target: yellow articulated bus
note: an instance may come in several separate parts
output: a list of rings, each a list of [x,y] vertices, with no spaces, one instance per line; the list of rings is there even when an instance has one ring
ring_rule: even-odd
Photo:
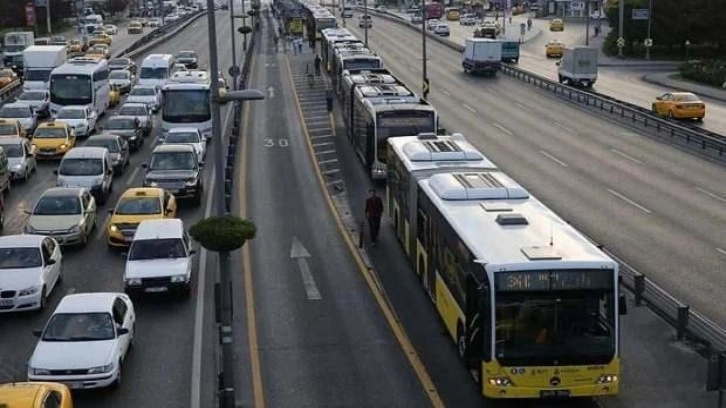
[[[414,138],[388,138],[388,211],[425,290],[432,299],[448,333],[456,345],[458,351],[486,398],[555,398],[604,396],[618,394],[620,368],[619,345],[619,317],[626,309],[618,291],[618,264],[509,177],[493,166],[477,169],[457,151],[468,151],[465,142],[432,137],[424,140]]]
[[[445,14],[447,20],[452,21],[458,21],[460,18],[461,13],[459,8],[455,7],[449,7],[444,10]]]

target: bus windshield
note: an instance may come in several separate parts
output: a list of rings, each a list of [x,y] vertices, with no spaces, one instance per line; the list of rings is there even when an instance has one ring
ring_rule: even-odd
[[[386,139],[390,137],[407,136],[415,136],[421,133],[436,133],[435,114],[433,110],[393,110],[391,111],[378,112],[376,120],[377,152],[378,160],[384,163],[386,159]]]
[[[63,105],[84,105],[93,103],[93,97],[90,77],[86,75],[52,75],[50,82],[50,88],[51,102]]]
[[[498,292],[496,296],[496,336],[495,357],[502,366],[544,365],[606,364],[612,360],[615,352],[615,292],[612,288],[599,290],[537,291]]]
[[[207,88],[206,90],[178,90],[164,91],[164,104],[162,108],[162,120],[174,123],[195,123],[207,121],[211,119],[210,99],[210,92]]]

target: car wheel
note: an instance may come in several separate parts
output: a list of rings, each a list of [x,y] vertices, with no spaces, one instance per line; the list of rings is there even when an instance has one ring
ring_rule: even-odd
[[[668,118],[673,119],[675,118],[673,114],[673,112],[674,111],[670,110],[668,112]]]
[[[87,246],[88,240],[88,234],[86,233],[82,233],[81,236],[81,241],[80,245],[82,248]]]
[[[47,308],[47,303],[46,288],[44,285],[41,289],[40,305],[38,309],[37,310],[38,314],[45,310],[46,306]]]
[[[658,115],[658,113],[657,109],[656,104],[652,104],[652,106],[651,110],[653,114]]]
[[[122,372],[122,364],[121,360],[119,360],[118,365],[118,373],[116,378],[110,386],[111,389],[115,390],[119,388],[121,384]]]
[[[26,170],[24,174],[24,179],[23,181],[27,183],[29,178],[30,173],[30,169],[28,168],[26,168]]]

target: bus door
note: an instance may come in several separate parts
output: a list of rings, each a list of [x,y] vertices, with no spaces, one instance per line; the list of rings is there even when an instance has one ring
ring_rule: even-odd
[[[466,281],[466,292],[464,313],[465,317],[465,351],[462,357],[467,367],[471,370],[476,369],[475,375],[479,381],[481,378],[481,368],[482,360],[488,360],[487,356],[489,355],[487,347],[492,343],[488,339],[492,336],[488,330],[491,313],[490,312],[490,304],[489,289],[486,283],[482,284],[477,283],[473,275],[468,275]],[[481,265],[475,264],[470,264],[470,267],[477,268],[481,268]]]

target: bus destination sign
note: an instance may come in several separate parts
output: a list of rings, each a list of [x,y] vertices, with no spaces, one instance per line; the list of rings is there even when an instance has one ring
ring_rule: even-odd
[[[495,282],[497,291],[546,291],[592,289],[609,289],[613,288],[613,270],[552,270],[550,271],[527,271],[499,272],[495,273]]]

